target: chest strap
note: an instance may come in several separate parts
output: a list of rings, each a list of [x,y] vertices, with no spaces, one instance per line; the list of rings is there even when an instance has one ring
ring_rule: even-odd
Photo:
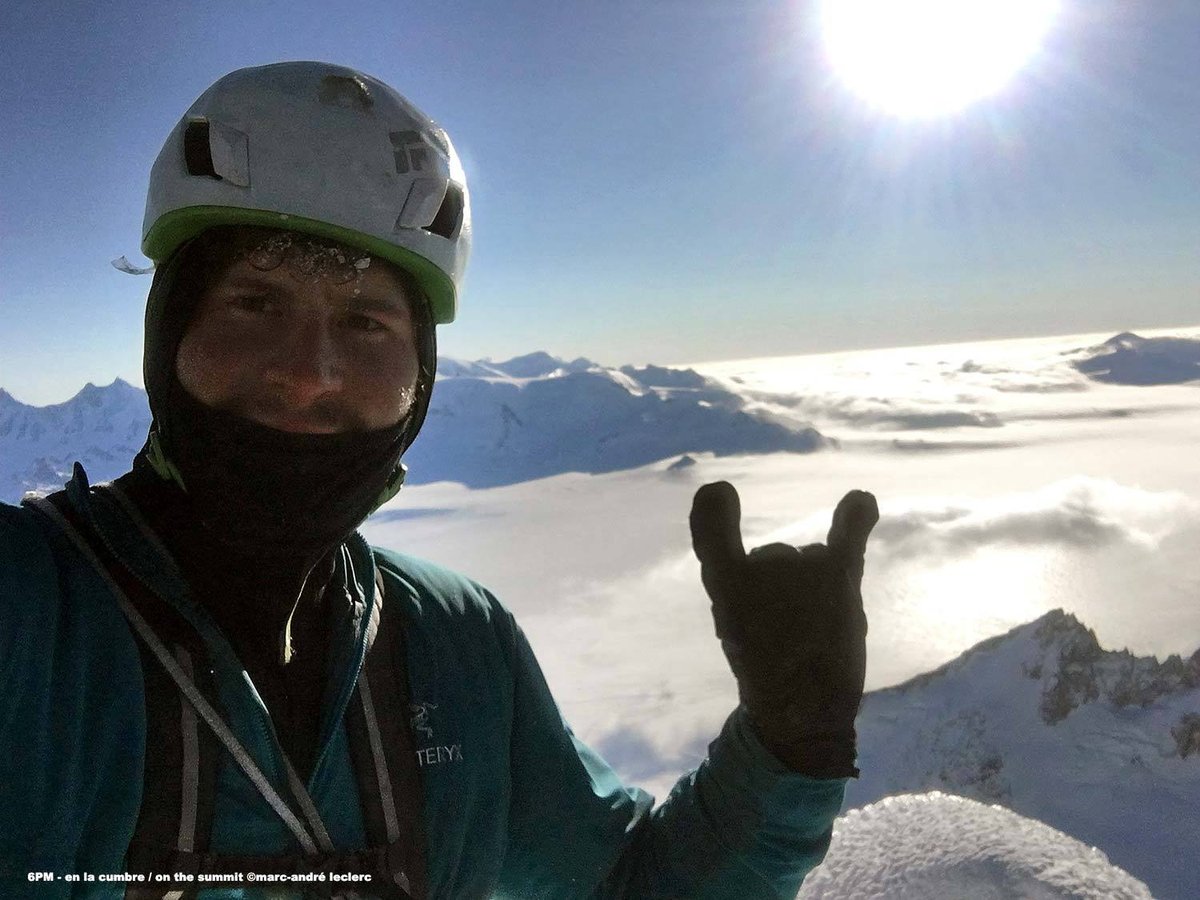
[[[247,872],[267,874],[370,874],[372,880],[360,889],[334,882],[289,882],[286,887],[316,896],[370,896],[390,900],[424,900],[428,892],[421,818],[421,787],[404,709],[408,694],[402,635],[396,615],[381,616],[382,592],[373,611],[377,630],[346,717],[349,743],[370,848],[350,851],[335,848],[309,794],[286,756],[282,753],[291,803],[276,790],[237,738],[221,713],[203,639],[183,618],[120,563],[115,553],[77,514],[64,493],[25,502],[54,522],[107,583],[138,638],[146,690],[147,736],[142,805],[125,866],[132,872],[227,876]],[[217,763],[223,748],[289,829],[300,850],[279,856],[209,853]],[[197,896],[198,881],[128,887],[126,898],[181,900]],[[204,887],[234,886],[237,881],[206,880]]]

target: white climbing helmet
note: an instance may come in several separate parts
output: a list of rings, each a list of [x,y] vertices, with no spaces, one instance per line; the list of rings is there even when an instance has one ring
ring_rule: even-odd
[[[219,79],[194,102],[170,134],[152,169],[143,226],[142,252],[159,264],[185,242],[211,226],[230,224],[266,226],[313,234],[360,248],[411,272],[430,300],[434,323],[449,323],[456,317],[458,295],[470,249],[471,227],[467,187],[461,164],[445,132],[386,83],[352,69],[320,62],[286,62],[237,70]]]

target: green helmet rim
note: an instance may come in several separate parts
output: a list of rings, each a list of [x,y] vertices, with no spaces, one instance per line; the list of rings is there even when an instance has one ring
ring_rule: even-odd
[[[304,233],[333,240],[358,248],[398,266],[410,274],[429,300],[434,325],[447,324],[454,320],[455,290],[452,280],[441,268],[414,251],[388,242],[380,238],[351,229],[299,216],[267,210],[220,206],[192,206],[171,211],[161,216],[148,231],[143,241],[142,252],[157,265],[168,258],[177,248],[209,228],[221,225],[248,225],[276,228]]]

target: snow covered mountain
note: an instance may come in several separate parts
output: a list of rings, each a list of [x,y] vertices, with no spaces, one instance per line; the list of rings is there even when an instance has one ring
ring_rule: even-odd
[[[470,487],[492,487],[568,472],[600,473],[630,468],[692,452],[735,453],[810,452],[832,444],[814,429],[762,412],[745,412],[743,397],[690,370],[643,367],[605,368],[580,358],[568,364],[546,354],[533,354],[502,363],[440,363],[439,380],[420,439],[406,456],[412,482],[459,481]]]
[[[862,777],[848,787],[847,808],[863,806],[893,794],[939,790],[1006,807],[1099,848],[1116,864],[1146,882],[1156,897],[1166,900],[1200,897],[1200,869],[1195,864],[1200,828],[1200,649],[1186,660],[1174,655],[1164,661],[1101,649],[1094,634],[1071,615],[1057,609],[1006,634],[981,643],[947,665],[895,687],[867,694],[858,723]]]
[[[798,895],[799,900],[846,900],[850,898],[886,898],[890,900],[1053,900],[1151,900],[1147,886],[1108,861],[1104,853],[1054,829],[1000,807],[937,792],[922,795],[903,795],[889,798],[841,817],[836,823],[830,850],[822,864],[809,875]]]
[[[567,472],[599,473],[637,466],[691,452],[746,453],[783,451],[810,452],[832,444],[815,430],[762,412],[744,412],[744,399],[691,371],[655,367],[611,369],[581,359],[565,362],[542,352],[499,363],[441,360],[438,384],[421,438],[406,457],[410,484],[449,480],[475,487],[497,486]],[[45,407],[27,406],[0,389],[0,501],[15,502],[26,490],[55,490],[68,478],[73,461],[81,460],[94,482],[122,474],[145,439],[150,417],[144,392],[119,379],[104,388],[89,384],[69,401]]]
[[[1180,337],[1144,338],[1132,332],[1124,332],[1109,339],[1098,347],[1090,348],[1084,357],[1073,362],[1076,369],[1094,380],[1114,384],[1137,385],[1179,384],[1200,380],[1200,340]]]
[[[108,480],[126,471],[133,456],[144,443],[150,420],[145,392],[118,378],[108,386],[98,387],[90,383],[68,401],[43,407],[24,405],[0,388],[0,501],[15,502],[26,490],[57,490],[68,479],[74,460],[82,461],[94,481]]]

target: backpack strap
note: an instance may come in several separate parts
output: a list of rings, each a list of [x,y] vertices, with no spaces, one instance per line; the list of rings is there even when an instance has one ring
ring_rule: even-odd
[[[177,852],[206,853],[209,849],[220,745],[212,731],[201,728],[196,710],[175,687],[168,672],[155,659],[145,641],[137,642],[144,682],[146,725],[142,801],[125,862],[128,872],[165,872],[160,863]],[[120,596],[160,635],[165,649],[211,705],[220,706],[205,643],[187,621],[124,567],[73,506],[65,492],[59,491],[43,499],[28,500],[26,504],[54,522],[62,532],[120,592]],[[137,894],[141,898],[159,897],[181,900],[194,897],[197,892],[159,889],[147,894],[144,888]]]
[[[349,717],[361,719],[358,727],[348,724],[351,749],[370,847],[356,852],[335,850],[310,797],[289,761],[285,759],[291,797],[301,808],[302,820],[272,786],[228,726],[215,701],[217,695],[203,640],[184,619],[126,568],[98,534],[84,522],[63,492],[30,500],[25,503],[52,521],[107,582],[139,640],[146,691],[147,736],[142,805],[125,863],[129,872],[205,874],[262,873],[370,873],[369,894],[388,900],[424,900],[427,894],[423,843],[418,846],[421,796],[411,738],[406,727],[407,680],[397,639],[398,623],[381,633],[368,654]],[[209,852],[218,758],[223,745],[294,835],[303,850],[278,856],[213,854]],[[189,882],[130,886],[124,896],[138,900],[185,900],[206,887],[231,886],[231,882]],[[381,717],[369,684],[371,671],[381,672],[383,690],[377,692],[391,703]],[[303,884],[304,889],[353,895],[353,888],[336,888],[328,882],[323,885]],[[399,736],[409,751],[386,745]]]
[[[143,873],[166,872],[199,873],[179,855],[205,854],[209,851],[220,745],[211,730],[202,726],[198,715],[143,644],[139,642],[146,689],[146,755],[143,770],[143,795],[135,830],[126,854],[126,871]],[[216,691],[204,664],[197,666],[187,649],[177,644],[173,652],[181,667],[212,700]],[[171,900],[194,900],[198,890],[159,890],[153,893],[137,893],[137,897]],[[125,897],[134,897],[132,884]]]
[[[381,571],[376,567],[376,616],[370,626],[376,633],[361,671],[354,698],[346,712],[346,725],[359,791],[365,828],[373,845],[395,848],[409,884],[403,885],[416,900],[428,897],[427,854],[424,831],[423,790],[415,753],[415,745],[409,723],[410,689],[407,674],[407,655],[399,605],[385,602]]]

